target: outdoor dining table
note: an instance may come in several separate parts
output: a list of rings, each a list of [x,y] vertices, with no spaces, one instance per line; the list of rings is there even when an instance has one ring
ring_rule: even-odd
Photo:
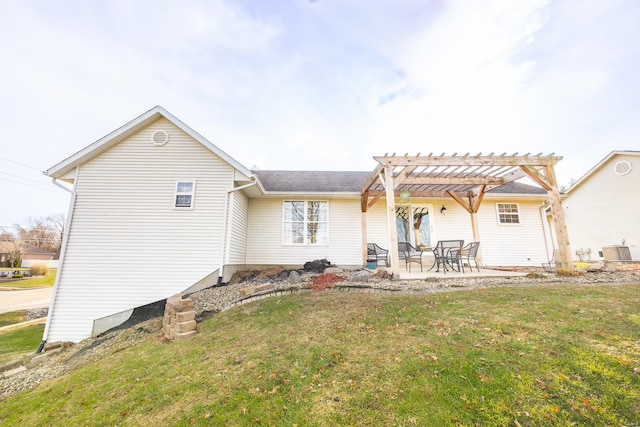
[[[457,255],[455,261],[452,256],[454,254],[459,254],[464,244],[464,240],[442,240],[437,242],[436,246],[431,249],[434,255],[434,263],[429,270],[430,271],[436,266],[436,272],[440,272],[440,267],[442,264],[443,272],[445,273],[450,269],[455,272],[454,261],[458,267],[457,271],[461,271],[461,266],[459,258]]]

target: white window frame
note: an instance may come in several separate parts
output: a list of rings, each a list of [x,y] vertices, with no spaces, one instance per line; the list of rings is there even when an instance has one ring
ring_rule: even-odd
[[[283,201],[282,228],[282,244],[294,246],[329,246],[329,202],[326,200],[308,200],[292,199]],[[325,220],[311,221],[309,217],[309,209],[310,203],[324,203],[326,207]],[[309,226],[313,223],[324,224],[325,232],[325,237],[323,241],[314,243],[310,241],[309,230]],[[303,203],[303,216],[302,220],[293,220],[287,217],[287,203]],[[293,227],[293,224],[301,225],[302,242],[293,242],[293,233],[288,226]]]
[[[521,219],[519,205],[518,203],[505,202],[496,203],[496,211],[498,224],[502,226],[517,226],[521,225]],[[501,207],[506,207],[507,205],[511,206],[515,206],[515,211],[507,211],[501,210]],[[506,218],[515,218],[517,221],[506,221]]]
[[[195,199],[196,181],[192,179],[181,179],[176,181],[175,190],[173,200],[173,208],[177,210],[194,210]],[[188,206],[184,205],[178,205],[178,196],[190,196],[190,202]],[[190,191],[185,191],[181,188],[181,184],[191,184],[191,188]]]

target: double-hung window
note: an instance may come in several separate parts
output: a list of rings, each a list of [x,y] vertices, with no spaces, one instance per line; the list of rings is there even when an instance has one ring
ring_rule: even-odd
[[[194,203],[195,185],[195,181],[189,181],[186,180],[182,181],[177,181],[174,199],[174,207],[184,209],[193,209]]]
[[[520,224],[518,205],[514,203],[496,203],[498,219],[499,224]]]
[[[283,244],[316,245],[328,245],[328,201],[284,201],[283,226]]]

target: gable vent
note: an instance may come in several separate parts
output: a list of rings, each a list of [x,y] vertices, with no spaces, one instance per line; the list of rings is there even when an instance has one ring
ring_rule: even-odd
[[[157,130],[152,133],[151,138],[152,143],[156,146],[162,146],[166,144],[169,140],[169,135],[166,131],[162,130]]]

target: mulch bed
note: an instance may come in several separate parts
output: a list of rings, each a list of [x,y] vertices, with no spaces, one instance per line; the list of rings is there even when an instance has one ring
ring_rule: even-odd
[[[327,288],[335,287],[335,284],[346,280],[345,278],[331,273],[326,274],[322,274],[314,277],[310,283],[308,287],[316,291],[321,291]]]

